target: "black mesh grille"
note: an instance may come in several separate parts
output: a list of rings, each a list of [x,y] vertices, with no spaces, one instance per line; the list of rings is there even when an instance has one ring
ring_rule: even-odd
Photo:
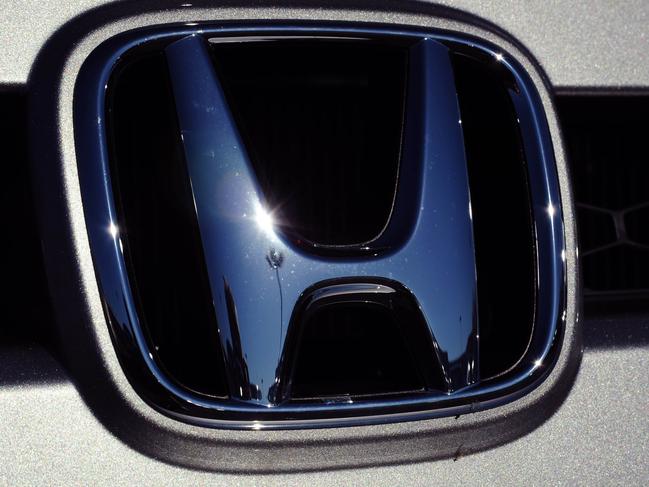
[[[649,293],[649,183],[649,158],[646,146],[646,138],[649,131],[649,97],[576,97],[564,96],[557,100],[570,163],[578,216],[580,248],[585,296],[591,299],[610,297],[628,298]]]

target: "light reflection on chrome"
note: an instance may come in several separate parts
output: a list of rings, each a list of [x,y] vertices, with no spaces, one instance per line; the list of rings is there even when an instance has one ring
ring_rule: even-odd
[[[272,213],[266,210],[259,202],[255,202],[255,212],[254,219],[256,223],[258,228],[268,236],[275,239],[275,224],[274,219]]]
[[[116,239],[119,233],[119,231],[118,226],[111,222],[108,228],[108,231],[110,235],[111,235],[113,239]]]

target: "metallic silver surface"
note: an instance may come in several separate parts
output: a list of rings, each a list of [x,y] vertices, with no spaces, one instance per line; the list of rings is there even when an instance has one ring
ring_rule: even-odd
[[[171,466],[131,450],[107,431],[86,406],[73,385],[68,382],[44,386],[2,387],[0,393],[0,450],[3,460],[0,464],[0,485],[228,485],[232,486],[273,485],[281,486],[330,485],[440,485],[449,486],[484,485],[517,486],[522,485],[618,485],[635,486],[646,485],[648,475],[646,461],[649,454],[649,440],[646,433],[649,428],[649,374],[649,343],[639,344],[641,336],[625,334],[586,350],[578,376],[570,395],[556,413],[529,435],[495,449],[464,457],[460,441],[457,457],[433,462],[376,468],[262,476],[213,474]],[[615,322],[624,322],[647,338],[649,331],[649,321],[610,320],[586,325],[615,327]]]
[[[532,0],[521,2],[502,0],[492,1],[444,0],[440,2],[375,2],[368,8],[395,9],[399,5],[417,9],[421,5],[439,4],[478,16],[518,39],[546,71],[553,85],[565,88],[574,87],[581,89],[630,87],[649,89],[649,64],[645,61],[649,48],[649,3],[643,0],[614,1]],[[93,8],[108,4],[144,4],[148,2],[112,2],[104,0],[9,0],[0,11],[0,82],[6,84],[25,84],[34,61],[45,42],[54,32],[71,19]],[[218,18],[247,18],[259,15],[247,9],[224,9]],[[264,8],[256,11],[264,18],[296,18],[279,8]],[[160,1],[156,3],[158,9],[171,5],[206,4],[218,5],[220,2],[186,1]],[[399,13],[387,12],[381,15],[390,22],[399,22]],[[316,11],[307,9],[299,16],[308,19]]]

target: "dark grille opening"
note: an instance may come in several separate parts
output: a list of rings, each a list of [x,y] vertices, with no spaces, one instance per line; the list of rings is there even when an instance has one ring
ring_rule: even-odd
[[[564,96],[556,99],[570,163],[577,211],[584,293],[588,304],[598,301],[624,300],[649,297],[649,188],[649,158],[647,154],[646,139],[649,128],[649,97]]]
[[[388,310],[379,306],[350,304],[324,307],[305,322],[295,363],[291,397],[295,399],[350,395],[355,396],[420,391],[425,387],[424,381],[418,371],[411,351],[407,346],[401,326],[395,321]]]
[[[51,338],[44,324],[51,320],[51,309],[39,243],[29,175],[28,147],[27,96],[17,92],[0,92],[0,145],[3,150],[3,177],[0,186],[0,214],[4,229],[3,236],[0,247],[0,262],[4,282],[7,284],[0,295],[0,306],[3,311],[0,326],[0,344],[21,344],[34,341],[47,342]]]
[[[517,89],[509,72],[491,57],[479,58],[457,53],[453,57],[469,175],[476,255],[480,344],[480,371],[483,378],[499,375],[514,366],[525,353],[531,336],[534,318],[535,284],[535,254],[530,199],[525,161],[517,120],[508,91]]]
[[[162,54],[152,54],[131,62],[126,59],[114,73],[108,98],[107,120],[111,154],[113,184],[118,210],[120,232],[135,298],[141,309],[140,318],[148,335],[150,348],[154,351],[160,364],[173,379],[186,388],[211,396],[225,396],[224,367],[190,186],[180,144],[180,137],[165,60]]]
[[[294,40],[284,41],[229,43],[213,43],[214,60],[265,195],[287,234],[295,239],[324,244],[352,244],[366,242],[378,236],[388,221],[395,191],[402,131],[407,49],[368,40]]]

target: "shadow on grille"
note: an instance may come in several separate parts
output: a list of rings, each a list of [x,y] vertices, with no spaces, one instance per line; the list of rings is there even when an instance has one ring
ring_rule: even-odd
[[[32,342],[49,342],[52,338],[45,325],[49,321],[52,312],[49,305],[49,297],[36,226],[29,178],[27,96],[22,93],[7,91],[0,94],[0,143],[3,149],[3,178],[0,187],[1,216],[5,229],[1,245],[0,264],[5,282],[9,284],[0,296],[0,302],[3,312],[3,319],[0,325],[0,345],[20,344]]]

